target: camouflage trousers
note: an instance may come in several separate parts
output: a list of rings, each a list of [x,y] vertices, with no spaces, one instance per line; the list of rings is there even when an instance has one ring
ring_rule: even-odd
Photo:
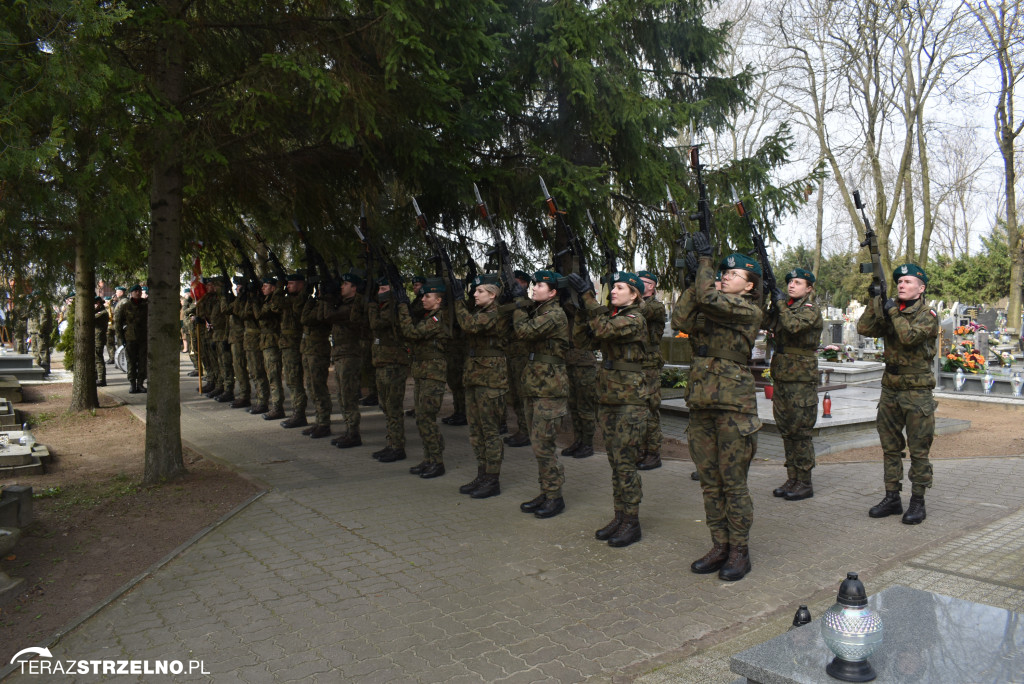
[[[201,344],[200,359],[204,376],[205,383],[213,383],[215,389],[223,389],[223,379],[218,358],[219,358],[209,331],[204,331],[204,335],[201,339]]]
[[[931,487],[933,482],[933,469],[928,457],[934,434],[935,422],[934,413],[936,405],[930,389],[910,390],[897,390],[882,388],[878,406],[876,425],[883,451],[885,490],[890,491],[902,491],[903,466],[902,461],[904,447],[908,450],[910,458],[909,478],[912,484],[912,495],[923,496],[926,489]]]
[[[106,370],[104,360],[104,349],[103,342],[105,342],[105,335],[95,340],[95,349],[96,381],[99,383],[106,383]]]
[[[246,361],[251,385],[253,404],[259,406],[266,405],[268,400],[269,390],[267,376],[264,365],[264,358],[261,350],[257,349],[246,349]]]
[[[756,415],[713,409],[690,410],[687,433],[690,453],[700,477],[707,525],[715,542],[747,546],[753,518],[753,507],[747,483],[748,470],[757,446],[757,430],[759,426]]]
[[[269,390],[268,405],[272,411],[283,407],[284,403],[284,394],[282,380],[281,353],[279,348],[275,347],[266,347],[262,352],[264,363],[264,367]]]
[[[377,393],[375,368],[372,363],[372,344],[368,341],[361,341],[361,386],[367,387],[371,396]]]
[[[235,381],[233,360],[230,345],[227,341],[215,341],[214,345],[217,355],[222,383],[223,389],[227,392],[233,392]]]
[[[515,415],[516,425],[514,432],[521,432],[529,435],[530,423],[526,415],[525,400],[522,394],[522,379],[528,359],[524,356],[507,357],[509,390],[506,395],[507,406],[512,409]]]
[[[785,463],[788,478],[806,482],[811,482],[811,472],[815,465],[815,455],[812,437],[812,430],[816,423],[818,400],[816,382],[777,382],[774,386],[774,393],[772,402],[773,416],[783,440],[785,452]]]
[[[592,365],[567,365],[570,388],[568,396],[568,407],[571,417],[575,440],[587,446],[593,446],[593,438],[595,433],[597,408],[595,391],[597,372],[596,366]]]
[[[425,462],[438,463],[443,463],[444,440],[438,426],[438,417],[445,392],[445,382],[436,380],[424,379],[416,379],[414,391],[415,420],[423,445]]]
[[[106,336],[106,342],[107,358],[112,361],[114,360],[116,349],[116,337],[112,326],[108,330]],[[190,357],[194,354],[190,348],[190,350]]]
[[[330,425],[332,405],[327,382],[330,363],[329,355],[303,354],[302,357],[305,392],[312,400],[315,412],[315,425]]]
[[[385,415],[387,434],[387,445],[395,449],[404,449],[405,445],[404,414],[403,406],[406,383],[409,371],[409,366],[396,364],[376,367],[376,383],[380,406]]]
[[[247,361],[243,343],[241,342],[230,343],[234,375],[236,382],[237,391],[235,393],[236,398],[241,399],[250,399],[250,380],[247,365]]]
[[[600,404],[598,408],[598,421],[601,425],[603,437],[611,470],[614,508],[628,515],[637,515],[642,496],[642,480],[636,466],[640,444],[645,426],[648,409],[646,405],[610,405]]]
[[[282,371],[284,380],[289,390],[292,409],[293,413],[305,415],[308,399],[304,388],[302,356],[298,346],[280,348]]]
[[[648,402],[648,413],[643,437],[641,441],[641,449],[649,452],[660,453],[663,437],[660,422],[661,388],[661,372],[660,367],[645,367],[643,371],[645,386],[645,392]]]
[[[561,490],[564,483],[564,469],[558,459],[555,440],[562,418],[568,413],[566,397],[552,398],[526,397],[524,401],[525,419],[534,455],[537,459],[538,471],[538,479],[541,491],[550,499],[560,498],[562,494]]]
[[[506,390],[479,386],[466,386],[467,414],[470,443],[479,466],[483,466],[488,474],[500,474],[503,457],[503,443],[499,434],[499,427],[504,417]]]
[[[465,348],[459,348],[446,354],[446,376],[447,384],[452,394],[454,413],[466,415],[466,389],[464,383],[463,374],[466,356]]]
[[[147,343],[145,339],[140,341],[125,341],[125,348],[127,371],[127,376],[130,381],[145,382],[147,375]]]
[[[360,357],[352,356],[335,358],[334,365],[334,371],[339,397],[339,404],[342,416],[345,422],[347,431],[353,434],[358,434],[360,430],[360,418],[359,401],[361,397],[361,373],[362,361]]]
[[[33,351],[36,362],[40,367],[46,369],[48,373],[50,371],[51,353],[49,345],[49,340],[41,333],[36,332],[32,336],[32,341]]]

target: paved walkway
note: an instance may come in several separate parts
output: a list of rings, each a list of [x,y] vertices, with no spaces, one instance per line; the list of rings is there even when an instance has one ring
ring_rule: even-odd
[[[61,639],[52,649],[54,659],[202,659],[209,675],[174,680],[228,682],[442,682],[659,681],[729,681],[728,656],[744,647],[742,636],[761,641],[784,627],[799,603],[810,603],[816,615],[830,603],[847,570],[859,570],[870,592],[897,581],[948,593],[970,584],[980,600],[1024,610],[1022,546],[1024,456],[935,462],[935,486],[928,498],[928,520],[920,526],[903,526],[897,518],[871,520],[865,513],[882,495],[880,462],[826,465],[817,468],[814,499],[792,504],[770,496],[785,474],[778,461],[756,462],[749,473],[756,511],[751,548],[754,572],[738,584],[692,574],[687,566],[710,546],[698,486],[689,479],[690,462],[673,462],[644,475],[643,542],[617,550],[592,538],[611,515],[610,475],[603,453],[584,460],[565,459],[567,512],[547,521],[524,515],[517,506],[537,493],[535,462],[529,449],[507,449],[500,497],[476,501],[457,493],[458,486],[476,475],[464,428],[445,427],[447,476],[425,481],[406,473],[421,455],[412,418],[406,420],[410,459],[394,464],[378,464],[368,454],[383,446],[383,416],[377,409],[363,409],[364,449],[342,451],[194,394],[194,378],[182,379],[182,431],[190,445],[269,485],[268,492]],[[145,395],[128,395],[122,374],[113,372],[107,390],[143,414]],[[113,676],[79,681],[146,681],[144,676]]]

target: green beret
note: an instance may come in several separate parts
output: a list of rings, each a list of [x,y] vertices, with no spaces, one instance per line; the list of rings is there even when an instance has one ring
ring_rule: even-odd
[[[345,273],[340,276],[341,281],[346,282],[352,283],[355,287],[359,288],[363,287],[364,283],[364,279],[359,275],[350,271],[350,272]]]
[[[500,287],[500,276],[496,273],[484,273],[476,276],[473,280],[472,285],[474,288],[482,285],[494,285]],[[524,279],[529,280],[529,276],[524,275]]]
[[[305,275],[301,273],[297,272],[295,273],[289,274],[285,277],[287,281],[305,281]]]
[[[141,286],[137,284],[134,284],[128,291],[129,293],[142,290]]]
[[[148,286],[141,286],[141,290],[144,292],[148,292],[149,290]]]
[[[376,282],[378,286],[390,286],[390,281],[386,275],[378,278]]]
[[[537,283],[544,282],[554,289],[558,289],[558,281],[562,279],[562,275],[556,272],[549,270],[540,270],[535,272],[532,280]]]
[[[760,265],[757,260],[740,253],[733,253],[724,258],[720,264],[720,268],[724,271],[734,269],[746,270],[759,276],[762,276],[762,270]]]
[[[443,294],[446,292],[446,286],[444,280],[439,277],[434,277],[428,278],[422,277],[423,286],[420,291],[424,294],[432,293]]]
[[[126,291],[126,287],[124,286],[119,285],[114,288],[116,292],[117,291]]]
[[[113,298],[109,296],[105,296],[107,297],[104,297],[104,301],[108,301],[112,299]],[[186,292],[191,292],[187,290]]]
[[[531,281],[530,275],[525,272],[521,270],[514,270],[513,274],[514,278],[526,281]]]
[[[104,300],[105,299],[101,296],[97,295],[94,300],[94,303],[103,302]]]
[[[417,275],[412,277],[411,282],[413,284],[417,283],[426,284],[427,282],[427,278],[421,275]]]
[[[804,280],[809,284],[813,285],[815,282],[815,277],[812,273],[802,268],[795,268],[785,275],[785,281],[786,283],[795,278],[799,278]]]
[[[636,273],[619,271],[611,274],[609,280],[611,284],[622,282],[627,284],[637,289],[642,296],[645,291],[645,287],[639,276]]]
[[[638,278],[644,278],[653,281],[656,285],[659,279],[656,274],[646,270],[642,270],[637,273]]]
[[[893,272],[893,281],[897,282],[901,276],[912,276],[916,277],[924,283],[928,284],[928,278],[925,272],[918,265],[911,263],[907,263],[896,268]]]
[[[261,283],[275,285],[276,287],[277,281],[275,277],[269,276],[265,276],[261,279]]]

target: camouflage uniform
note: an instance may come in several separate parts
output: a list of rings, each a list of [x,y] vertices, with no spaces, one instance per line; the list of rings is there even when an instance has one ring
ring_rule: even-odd
[[[503,443],[498,434],[505,406],[505,395],[508,390],[507,365],[501,342],[506,336],[508,329],[507,317],[499,314],[496,301],[486,308],[469,311],[464,301],[457,301],[456,306],[457,321],[465,333],[467,352],[464,374],[467,401],[466,405],[471,445],[479,466],[487,475],[496,476],[500,473],[503,457]]]
[[[305,416],[308,401],[304,387],[302,358],[300,349],[302,337],[301,311],[310,292],[305,287],[295,294],[285,292],[279,297],[271,297],[271,309],[280,316],[280,334],[278,344],[281,362],[283,378],[289,389],[292,412],[294,416]]]
[[[911,461],[909,472],[913,496],[922,498],[933,481],[932,466],[928,457],[934,434],[934,413],[936,405],[931,393],[935,383],[932,364],[936,352],[939,324],[935,313],[921,299],[908,303],[900,303],[890,317],[883,312],[881,298],[875,297],[857,323],[857,330],[860,335],[884,338],[885,369],[877,414],[877,427],[883,451],[885,490],[889,492],[901,492],[903,473],[902,459],[904,448],[908,450]]]
[[[113,363],[116,352],[116,335],[112,324],[114,319],[114,314],[120,299],[112,296],[105,304],[110,324],[107,329],[106,337],[107,363]],[[194,312],[194,300],[192,303],[192,309]],[[193,353],[191,347],[190,349],[190,357]]]
[[[613,502],[616,515],[637,517],[642,497],[642,481],[636,466],[639,449],[649,412],[642,367],[646,355],[647,325],[639,308],[636,304],[611,310],[599,303],[590,292],[584,296],[589,326],[602,353],[602,361],[598,367],[596,388],[598,407],[598,416],[612,473]]]
[[[660,423],[661,385],[661,371],[665,364],[661,352],[661,340],[664,334],[666,322],[666,308],[654,295],[644,299],[641,309],[648,327],[648,337],[643,368],[649,410],[643,438],[641,442],[641,450],[646,456],[648,463],[660,465],[660,452],[663,438]]]
[[[40,304],[41,310],[37,318],[30,319],[30,325],[34,324],[34,332],[32,336],[33,353],[37,364],[49,374],[51,363],[50,340],[53,329],[53,307],[44,302]]]
[[[268,407],[268,415],[283,414],[284,395],[282,381],[281,354],[279,345],[281,315],[275,310],[283,307],[284,292],[278,287],[270,295],[257,297],[254,306],[254,314],[260,327],[260,348],[263,354],[264,366],[269,388]],[[280,303],[275,303],[275,297]]]
[[[225,299],[228,316],[228,342],[231,352],[233,372],[235,379],[235,388],[232,389],[235,399],[236,408],[250,402],[250,380],[244,343],[245,339],[245,327],[242,319],[237,312],[238,308],[234,303],[238,300],[233,298],[230,302]]]
[[[217,288],[203,298],[213,296],[210,307],[210,319],[213,326],[211,337],[219,370],[220,382],[225,394],[233,395],[235,381],[233,364],[229,341],[229,326],[230,306],[221,284],[219,282]]]
[[[783,440],[788,481],[811,483],[811,472],[815,465],[815,456],[811,432],[816,423],[818,399],[817,387],[818,365],[816,352],[824,324],[820,308],[815,303],[813,293],[802,298],[781,300],[762,326],[774,332],[775,348],[770,371],[775,390],[772,402],[773,416]]]
[[[562,451],[563,455],[577,456],[582,453],[592,453],[594,435],[596,428],[597,405],[595,391],[597,379],[597,363],[594,351],[594,339],[584,311],[574,316],[572,323],[571,346],[566,355],[568,377],[571,389],[568,394],[568,407],[571,417],[574,435],[574,442],[570,447]]]
[[[233,312],[242,322],[244,331],[243,336],[243,345],[246,357],[246,364],[250,380],[252,409],[267,408],[269,391],[268,382],[264,365],[264,358],[260,348],[260,331],[254,309],[258,295],[251,291],[253,283],[247,283],[244,290],[240,293],[233,304]]]
[[[214,344],[213,315],[213,309],[220,305],[215,287],[211,286],[197,303],[196,314],[201,323],[200,348],[205,380],[204,391],[211,392],[223,391],[223,377],[221,370],[219,353]]]
[[[526,425],[538,466],[538,479],[541,491],[547,499],[561,499],[564,480],[564,470],[557,457],[555,441],[561,420],[567,413],[568,375],[564,359],[569,348],[568,321],[557,296],[529,310],[517,308],[513,315],[513,329],[525,352],[525,366],[520,377],[519,388],[524,404]]]
[[[94,333],[96,376],[96,381],[99,386],[106,385],[106,371],[103,357],[104,353],[104,345],[107,337],[107,333],[109,325],[109,313],[105,306],[95,311],[94,320]]]
[[[688,431],[690,451],[700,476],[707,524],[714,542],[729,547],[747,547],[753,516],[753,507],[747,484],[747,472],[757,446],[757,431],[762,427],[758,416],[753,377],[748,368],[748,361],[763,316],[755,295],[729,295],[716,290],[710,257],[700,258],[695,285],[685,291],[676,303],[671,322],[673,328],[688,333],[695,351],[686,392],[686,400],[690,409]],[[703,313],[704,326],[697,326],[698,312]]]
[[[375,371],[377,392],[381,408],[385,414],[387,429],[387,446],[396,452],[404,453],[405,440],[403,403],[410,362],[409,351],[399,328],[396,303],[391,292],[386,292],[376,305],[368,307],[369,325],[374,337],[372,348],[372,355]]]
[[[304,301],[300,319],[303,329],[303,335],[300,350],[302,356],[305,393],[312,398],[315,414],[315,425],[329,428],[330,424],[332,406],[327,381],[331,357],[330,336],[331,326],[327,319],[335,307],[325,298],[307,297]]]
[[[127,375],[131,385],[140,391],[147,376],[147,319],[148,305],[147,300],[141,298],[136,300],[129,297],[118,307],[115,313],[115,329],[119,336],[124,342],[127,365]]]
[[[413,320],[411,306],[398,306],[398,314],[401,333],[404,338],[410,341],[413,352],[411,371],[415,382],[415,420],[423,444],[424,454],[424,464],[443,464],[444,441],[438,426],[438,415],[444,395],[447,368],[446,357],[446,346],[450,339],[444,307],[432,312],[424,311],[421,305],[419,320]]]
[[[359,403],[361,392],[362,354],[362,340],[364,330],[368,329],[367,314],[364,299],[358,294],[340,300],[330,313],[328,320],[333,324],[332,333],[333,346],[330,355],[333,362],[336,383],[338,390],[338,401],[347,432],[351,435],[359,435],[361,418]]]

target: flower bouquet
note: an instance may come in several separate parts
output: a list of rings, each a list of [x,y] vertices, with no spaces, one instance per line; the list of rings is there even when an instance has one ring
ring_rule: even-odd
[[[969,342],[964,342],[952,350],[947,354],[943,364],[942,370],[945,372],[955,372],[958,368],[962,369],[965,373],[978,373],[985,370],[985,358],[974,349],[974,345]]]
[[[838,362],[841,350],[836,344],[829,344],[819,350],[819,355],[821,359],[831,362]]]

